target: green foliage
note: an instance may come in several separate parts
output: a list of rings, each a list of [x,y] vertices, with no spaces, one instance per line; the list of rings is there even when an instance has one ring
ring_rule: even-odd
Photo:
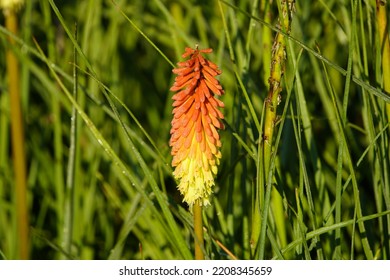
[[[215,49],[208,58],[218,64],[223,72],[220,79],[226,93],[223,97],[226,129],[221,134],[223,155],[211,206],[204,210],[205,244],[206,259],[229,259],[231,254],[241,259],[251,258],[250,237],[254,204],[260,169],[261,145],[273,145],[272,189],[267,221],[266,237],[262,244],[266,259],[388,259],[390,255],[390,217],[389,126],[385,108],[390,99],[382,90],[381,60],[375,21],[375,5],[369,1],[297,1],[291,27],[291,36],[287,36],[287,60],[273,144],[262,140],[263,107],[268,89],[270,43],[274,38],[279,14],[275,0],[270,7],[257,0],[225,1],[143,0],[123,1],[96,0],[84,1],[28,1],[20,14],[20,33],[16,38],[20,48],[12,48],[19,58],[22,76],[21,84],[26,139],[31,237],[31,259],[189,259],[193,253],[193,232],[192,217],[177,190],[172,175],[169,141],[172,95],[169,89],[173,83],[172,64],[181,60],[180,56],[186,46]],[[16,255],[16,214],[9,125],[9,115],[5,58],[0,55],[0,259],[13,259]],[[73,195],[66,191],[72,148],[75,152]],[[11,48],[5,39],[11,34],[0,25],[1,49]],[[72,107],[78,113],[74,135],[71,129]],[[77,70],[77,96],[74,88],[73,67]],[[282,208],[276,207],[275,193],[280,195]],[[71,220],[67,218],[66,207],[71,207]],[[261,182],[265,195],[268,182]],[[73,149],[70,140],[73,136],[75,143]],[[74,33],[77,22],[77,41]]]

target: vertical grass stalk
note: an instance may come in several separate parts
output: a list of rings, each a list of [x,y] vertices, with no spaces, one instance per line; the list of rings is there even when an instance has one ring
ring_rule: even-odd
[[[262,149],[263,149],[263,169],[264,178],[261,182],[271,183],[272,172],[270,172],[270,164],[273,151],[272,147],[274,131],[277,120],[277,106],[279,105],[281,98],[280,92],[282,91],[281,84],[285,66],[286,56],[286,42],[285,37],[282,33],[277,33],[272,48],[272,55],[270,76],[268,80],[270,84],[268,94],[265,101],[265,114]],[[267,220],[270,195],[271,188],[267,188],[265,198],[263,205],[259,205],[261,201],[257,201],[255,207],[262,209],[262,213],[255,211],[253,221],[261,221],[261,225],[254,223],[253,225],[251,241],[252,253],[262,260],[264,256],[266,229]],[[280,27],[284,32],[289,33],[290,31],[290,26],[292,7],[294,1],[290,0],[282,0],[279,19]],[[278,209],[282,207],[280,195],[275,190],[271,192],[274,198],[276,206],[279,205]],[[263,188],[263,184],[258,184],[258,188]],[[257,189],[258,194],[262,192]],[[259,249],[258,254],[254,252]],[[261,214],[261,218],[256,216]],[[260,236],[258,236],[257,232],[260,232]]]
[[[274,133],[275,124],[277,120],[277,106],[279,105],[281,98],[280,94],[282,90],[281,85],[282,79],[284,72],[286,57],[286,45],[285,36],[277,32],[272,49],[271,74],[270,72],[269,85],[270,83],[268,94],[265,103],[265,111],[264,132],[263,137],[264,143],[263,147],[264,153],[264,168],[266,176],[268,174],[272,150],[272,141]],[[287,0],[282,0],[281,4],[282,10],[281,21],[281,28],[288,34],[290,30],[290,13],[288,9],[288,5]]]
[[[73,230],[74,193],[75,173],[76,146],[77,134],[77,111],[75,107],[76,106],[72,106],[71,118],[70,131],[70,142],[68,163],[67,170],[66,186],[65,190],[64,211],[64,218],[62,242],[62,246],[65,251],[71,256],[71,249]],[[77,51],[75,47],[74,49],[73,80],[73,98],[77,100],[78,93],[77,58]],[[77,41],[77,25],[75,25],[75,38]]]
[[[21,104],[20,89],[20,81],[19,68],[17,58],[11,49],[7,49],[6,54],[7,73],[9,82],[10,106],[10,112],[13,162],[15,181],[15,192],[16,214],[17,234],[18,238],[14,239],[18,241],[16,246],[18,251],[17,259],[28,259],[29,255],[29,222],[27,200],[26,163],[25,152],[25,142]],[[18,34],[18,29],[17,6],[13,6],[4,8],[4,12],[6,23],[6,27],[11,33]],[[13,39],[9,37],[9,41],[12,46],[15,43]]]

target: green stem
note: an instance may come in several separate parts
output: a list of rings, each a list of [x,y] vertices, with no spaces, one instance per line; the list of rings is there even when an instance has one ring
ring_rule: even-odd
[[[202,216],[202,204],[201,206],[200,201],[199,199],[194,203],[193,207],[194,227],[195,234],[195,238],[194,242],[195,246],[195,259],[198,260],[204,260],[204,254],[203,250],[204,246],[203,225]]]
[[[277,107],[280,101],[280,92],[282,91],[281,82],[284,72],[286,46],[285,37],[282,33],[277,33],[272,49],[272,54],[271,71],[269,81],[270,85],[267,98],[266,99],[265,107],[266,113],[265,112],[264,133],[263,137],[264,143],[263,147],[264,151],[264,163],[265,175],[268,175],[269,168],[272,150],[272,142],[274,131],[277,115]],[[289,34],[290,26],[290,21],[287,0],[282,0],[281,7],[281,17],[282,29]]]
[[[74,196],[75,174],[76,147],[77,131],[77,112],[75,107],[73,104],[72,108],[71,119],[69,156],[67,169],[67,173],[65,195],[64,219],[63,230],[63,236],[62,245],[64,250],[71,256],[71,248],[73,236],[73,227],[74,205]],[[77,100],[78,84],[77,68],[76,65],[78,65],[77,56],[77,52],[74,48],[74,53],[73,76],[74,80],[73,87],[73,96],[75,100]],[[77,24],[75,27],[75,38],[77,41]]]
[[[29,223],[27,201],[26,165],[25,152],[25,141],[22,117],[20,93],[19,82],[20,84],[18,61],[12,50],[8,49],[6,53],[7,68],[9,83],[10,104],[12,143],[13,161],[15,181],[17,224],[17,229],[18,259],[28,259],[29,253]],[[12,9],[8,9],[5,14],[6,20],[6,26],[9,31],[16,34],[18,30],[17,19],[16,12]],[[9,42],[14,45],[14,40],[10,37]]]
[[[281,33],[277,33],[272,48],[272,55],[271,70],[269,80],[269,89],[267,97],[265,100],[265,114],[262,149],[263,147],[263,179],[259,178],[262,182],[266,182],[267,187],[265,203],[261,204],[261,197],[257,195],[257,200],[255,204],[256,209],[262,209],[260,218],[259,211],[255,211],[254,214],[251,243],[252,249],[252,255],[256,255],[260,258],[264,258],[264,251],[267,219],[268,213],[269,200],[271,197],[273,208],[276,213],[283,213],[283,208],[281,196],[275,189],[271,190],[272,182],[272,172],[270,172],[270,168],[273,149],[273,142],[275,125],[277,120],[277,107],[280,102],[281,83],[284,71],[286,56],[286,45],[285,36]],[[290,29],[290,2],[286,0],[281,1],[280,17],[281,29],[288,34]],[[260,245],[259,254],[254,253]],[[264,184],[258,184],[258,188],[264,187]],[[257,191],[258,194],[263,191],[259,189]],[[280,230],[285,230],[283,225]],[[256,234],[260,232],[260,237]]]

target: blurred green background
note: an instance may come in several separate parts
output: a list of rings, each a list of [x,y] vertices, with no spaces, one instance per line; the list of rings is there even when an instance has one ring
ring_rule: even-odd
[[[234,0],[219,1],[149,0],[109,1],[105,0],[58,1],[27,1],[18,14],[19,32],[16,46],[9,45],[2,13],[0,38],[0,259],[18,259],[18,244],[14,174],[12,163],[9,103],[5,51],[12,50],[18,58],[20,69],[20,87],[25,136],[30,238],[29,252],[32,259],[175,259],[190,258],[192,250],[192,218],[177,189],[172,174],[169,138],[172,104],[173,65],[180,60],[185,46],[214,49],[207,58],[219,65],[223,73],[219,78],[226,93],[223,97],[226,128],[221,134],[223,155],[211,206],[205,209],[205,250],[209,259],[250,258],[250,242],[251,222],[257,178],[263,104],[267,94],[272,41],[275,34],[264,22],[277,26],[278,1]],[[287,58],[281,103],[278,109],[281,122],[275,124],[281,135],[277,142],[274,182],[282,203],[272,199],[265,245],[266,259],[388,259],[390,252],[390,228],[389,131],[384,96],[375,96],[382,88],[381,58],[375,19],[375,1],[296,1],[291,33],[302,45],[288,39]],[[77,52],[78,108],[90,121],[79,115],[76,124],[73,196],[67,195],[66,187],[70,149],[72,104],[59,79],[72,95],[75,45],[69,37],[74,35],[77,22],[77,43],[83,54]],[[359,206],[365,218],[364,231],[356,222]],[[349,73],[368,87],[348,80]],[[49,60],[47,66],[37,44]],[[326,60],[311,53],[320,52]],[[49,66],[59,75],[57,81]],[[67,215],[67,206],[71,209],[71,219]],[[340,153],[340,142],[346,147]]]

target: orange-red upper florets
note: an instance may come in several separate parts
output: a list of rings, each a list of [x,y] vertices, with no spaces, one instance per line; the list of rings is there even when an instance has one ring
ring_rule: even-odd
[[[178,187],[184,196],[184,200],[191,205],[197,199],[202,199],[204,204],[208,204],[208,198],[211,192],[211,188],[214,184],[214,180],[221,155],[219,149],[221,146],[218,130],[224,128],[222,121],[224,116],[218,109],[224,106],[223,102],[216,98],[215,95],[222,96],[224,92],[219,82],[215,77],[221,73],[217,65],[204,58],[201,53],[211,53],[212,49],[197,50],[199,49],[186,48],[182,57],[190,59],[178,63],[179,68],[172,70],[177,76],[171,90],[177,92],[173,97],[173,115],[170,144],[172,151],[173,158],[172,165],[176,167],[174,175],[180,182]]]

